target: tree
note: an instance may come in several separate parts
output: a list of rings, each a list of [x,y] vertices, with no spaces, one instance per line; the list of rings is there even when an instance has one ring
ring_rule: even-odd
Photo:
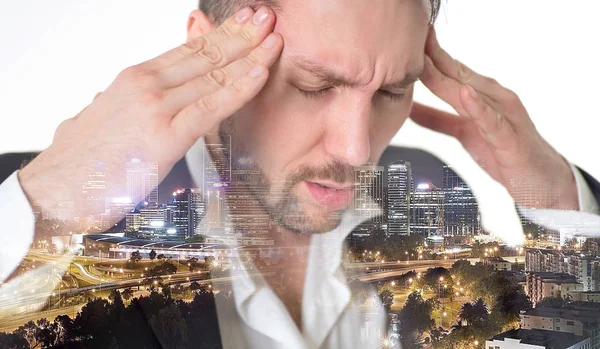
[[[189,288],[190,290],[195,291],[201,289],[201,285],[196,281],[192,281],[194,282],[191,282]]]
[[[162,290],[162,294],[165,298],[170,299],[172,294],[170,285],[163,285]]]
[[[409,348],[414,347],[421,338],[424,332],[429,331],[433,326],[435,322],[431,317],[432,305],[423,299],[419,292],[413,292],[408,296],[405,304],[398,314],[398,319],[400,323],[400,333],[403,347]]]
[[[536,304],[536,308],[544,307],[549,308],[562,309],[566,303],[566,299],[561,297],[545,297]]]
[[[125,300],[128,301],[132,298],[134,293],[132,289],[130,288],[128,288],[123,290],[122,295]]]
[[[190,272],[194,272],[198,267],[198,265],[199,261],[197,257],[192,257],[187,260],[187,264]]]
[[[139,251],[135,251],[131,253],[129,261],[133,263],[134,264],[136,264],[141,261],[142,258],[140,253]]]
[[[471,303],[465,303],[462,307],[459,316],[462,321],[472,326],[477,327],[483,327],[488,322],[489,318],[488,308],[482,298],[480,298]]]
[[[390,311],[393,304],[394,299],[394,295],[393,294],[390,290],[386,289],[379,293],[379,297],[383,306],[386,310],[386,313]]]
[[[152,316],[150,319],[150,324],[152,329],[163,346],[165,348],[171,348],[175,349],[184,348],[185,346],[187,335],[187,326],[185,320],[183,319],[179,310],[173,303],[165,308],[160,310],[157,315]]]
[[[13,349],[30,349],[30,346],[28,342],[24,337],[20,335],[15,332],[11,333],[0,332],[0,348]]]
[[[28,322],[21,326],[14,332],[24,338],[29,344],[30,348],[34,349],[41,344],[38,340],[38,335],[39,329],[37,325],[32,321],[28,321]]]
[[[496,306],[493,308],[506,316],[506,321],[512,322],[519,321],[520,317],[520,312],[523,310],[529,309],[533,306],[528,297],[522,290],[521,287],[516,287],[509,290],[509,291],[498,296],[496,302]]]
[[[155,260],[157,256],[157,254],[155,250],[151,250],[149,254],[149,257],[151,261]]]

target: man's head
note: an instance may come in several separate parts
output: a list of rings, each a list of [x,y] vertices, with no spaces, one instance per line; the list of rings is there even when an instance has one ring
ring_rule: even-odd
[[[299,232],[317,233],[329,231],[339,225],[340,215],[347,207],[352,198],[353,168],[369,163],[377,163],[384,150],[407,118],[412,104],[413,84],[420,77],[424,62],[424,47],[429,25],[437,12],[439,0],[253,0],[201,0],[200,10],[190,15],[188,39],[202,35],[244,6],[270,5],[278,15],[275,30],[284,38],[284,48],[278,61],[271,67],[269,79],[261,92],[247,105],[220,125],[218,135],[232,135],[232,168],[250,165],[259,175],[249,184],[254,194],[273,219],[286,229]],[[262,196],[260,191],[267,191],[270,195]]]

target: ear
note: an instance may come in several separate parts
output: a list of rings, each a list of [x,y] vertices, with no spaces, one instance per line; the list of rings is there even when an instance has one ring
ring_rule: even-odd
[[[211,31],[214,27],[214,22],[208,18],[205,13],[200,10],[195,10],[190,13],[188,20],[187,27],[187,42],[204,35]]]

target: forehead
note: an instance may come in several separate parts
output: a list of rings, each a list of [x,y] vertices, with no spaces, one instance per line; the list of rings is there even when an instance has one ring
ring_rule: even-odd
[[[424,0],[281,0],[282,10],[278,17],[275,31],[280,32],[286,41],[281,57],[283,63],[292,56],[304,56],[334,67],[347,74],[351,74],[366,84],[381,74],[383,79],[401,77],[407,71],[415,70],[422,66],[424,46],[428,28],[429,12],[428,1]]]

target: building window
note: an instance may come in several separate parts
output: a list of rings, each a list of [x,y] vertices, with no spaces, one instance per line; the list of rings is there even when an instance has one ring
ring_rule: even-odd
[[[556,331],[560,331],[560,327],[557,326],[556,329]]]
[[[574,324],[574,322],[572,321],[567,321],[566,324],[568,326],[573,326]]]

